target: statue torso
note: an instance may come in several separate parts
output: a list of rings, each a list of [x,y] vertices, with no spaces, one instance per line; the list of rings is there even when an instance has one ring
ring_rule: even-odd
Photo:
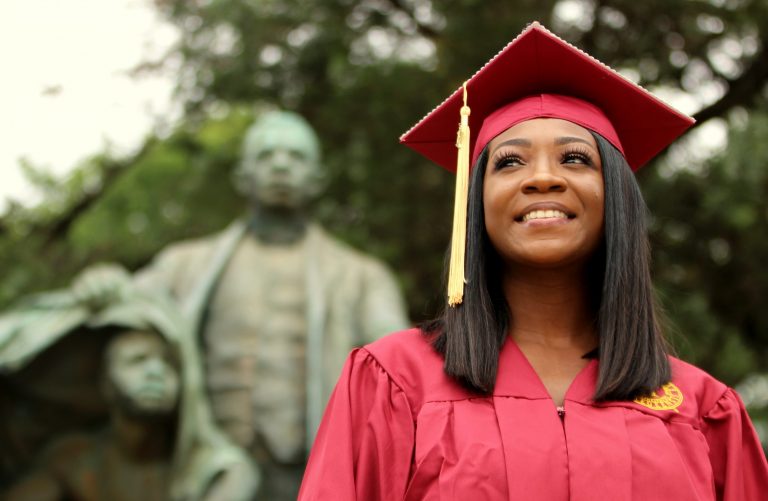
[[[305,451],[306,364],[305,359],[306,309],[306,246],[303,240],[295,244],[267,245],[248,234],[239,243],[214,289],[204,323],[203,338],[205,346],[206,378],[215,417],[230,437],[253,454],[258,462],[303,463]]]

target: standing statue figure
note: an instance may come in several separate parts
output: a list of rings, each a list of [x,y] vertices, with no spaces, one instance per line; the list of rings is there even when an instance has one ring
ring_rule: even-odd
[[[205,378],[216,421],[236,443],[248,450],[262,470],[263,481],[259,499],[279,500],[296,498],[307,455],[324,408],[350,350],[408,325],[404,302],[392,273],[380,262],[336,240],[309,219],[308,205],[321,191],[323,176],[318,137],[301,116],[287,112],[271,112],[261,117],[247,132],[235,177],[236,187],[250,200],[250,213],[217,235],[172,245],[161,253],[149,267],[139,272],[136,281],[144,287],[168,289],[194,324],[203,348]]]
[[[77,286],[67,289],[35,296],[0,316],[0,373],[9,378],[18,373],[22,379],[38,379],[38,384],[14,384],[20,395],[29,394],[32,402],[47,394],[52,400],[68,393],[69,401],[54,418],[65,421],[70,413],[77,413],[103,399],[107,424],[85,429],[46,430],[51,436],[28,471],[3,495],[3,499],[53,501],[75,499],[85,501],[249,501],[258,487],[258,476],[249,457],[216,428],[212,420],[201,381],[200,360],[195,343],[173,301],[166,296],[125,288],[107,297],[80,296]],[[4,415],[18,430],[17,437],[30,427]],[[128,274],[121,269],[111,268],[112,273]]]

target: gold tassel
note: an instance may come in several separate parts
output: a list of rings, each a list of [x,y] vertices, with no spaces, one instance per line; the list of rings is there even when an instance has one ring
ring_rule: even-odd
[[[467,104],[467,90],[465,81],[463,85],[463,105],[460,111],[461,119],[457,135],[456,146],[458,150],[453,227],[448,282],[448,306],[456,306],[462,303],[465,280],[465,257],[468,191],[469,175],[469,157],[470,131],[468,119],[470,114],[470,109]]]

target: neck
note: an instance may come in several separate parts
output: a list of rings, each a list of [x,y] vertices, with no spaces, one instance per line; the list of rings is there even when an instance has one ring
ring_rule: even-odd
[[[590,294],[585,266],[575,266],[567,269],[548,270],[517,267],[505,274],[503,285],[506,298],[512,319],[511,334],[518,344],[534,344],[546,349],[565,350],[575,350],[586,353],[594,349],[597,344],[597,337],[594,324],[594,312],[589,300]]]
[[[302,209],[275,207],[269,207],[257,204],[253,207],[249,224],[250,231],[262,242],[276,244],[289,244],[297,242],[304,237],[308,222],[308,218]]]
[[[118,448],[126,457],[144,461],[154,459],[166,459],[170,456],[173,439],[172,427],[168,426],[168,418],[145,418],[130,416],[117,410],[112,413],[111,421]]]

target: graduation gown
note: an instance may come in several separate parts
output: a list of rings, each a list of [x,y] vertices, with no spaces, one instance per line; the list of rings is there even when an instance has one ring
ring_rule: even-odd
[[[634,401],[599,403],[592,402],[599,361],[593,360],[576,376],[565,396],[564,409],[558,410],[537,375],[517,345],[509,338],[501,350],[497,383],[492,397],[472,395],[444,374],[442,357],[435,352],[416,329],[397,333],[352,352],[330,400],[310,456],[299,500],[586,500],[764,500],[768,489],[768,464],[738,394],[703,371],[671,357],[673,380],[652,396]]]

